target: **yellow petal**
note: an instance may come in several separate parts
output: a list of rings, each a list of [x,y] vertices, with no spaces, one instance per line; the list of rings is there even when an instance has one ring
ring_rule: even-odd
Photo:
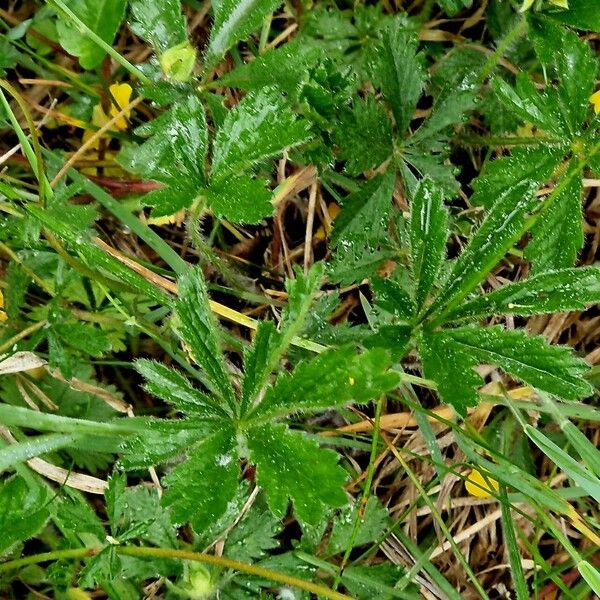
[[[488,498],[493,495],[494,492],[498,492],[499,488],[499,485],[497,481],[491,477],[487,471],[474,468],[470,472],[465,482],[465,487],[468,493],[473,496],[479,498]]]
[[[568,0],[550,0],[550,3],[559,7],[567,9],[569,8],[569,4]]]
[[[597,90],[591,97],[590,95],[589,101],[593,104],[594,110],[596,114],[600,114],[600,90]]]
[[[0,289],[0,308],[3,308],[4,306],[4,297],[2,292]]]
[[[0,322],[5,322],[8,318],[5,312],[1,311],[0,312]]]
[[[132,89],[130,85],[126,83],[122,84],[112,84],[109,88],[111,96],[111,104],[109,113],[111,118],[115,116],[130,103],[132,93]],[[126,130],[128,126],[128,122],[127,120],[130,116],[131,112],[129,109],[122,118],[121,116],[115,123],[116,129],[120,131]]]

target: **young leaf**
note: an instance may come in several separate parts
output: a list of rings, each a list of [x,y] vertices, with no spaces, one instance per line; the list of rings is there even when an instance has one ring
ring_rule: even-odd
[[[333,450],[319,448],[318,444],[301,432],[289,430],[285,425],[266,424],[248,428],[246,440],[250,458],[256,466],[257,483],[265,490],[268,504],[272,512],[280,518],[284,516],[288,506],[288,499],[292,500],[296,514],[301,521],[315,524],[324,516],[325,506],[340,507],[347,503],[347,499],[342,487],[346,479],[345,470],[337,464],[338,456]]]
[[[204,167],[207,145],[207,128],[204,110],[201,102],[191,94],[186,100],[178,102],[166,113],[138,128],[136,134],[149,137],[142,145],[125,145],[118,156],[119,163],[126,169],[147,178],[163,183],[166,187],[151,192],[144,197],[146,203],[155,207],[153,215],[157,216],[173,214],[182,208],[190,206],[200,189],[205,184]]]
[[[162,53],[174,46],[187,40],[186,22],[181,10],[181,0],[129,0],[130,9],[133,18],[130,22],[130,27],[133,32],[150,43],[158,53]]]
[[[391,362],[386,352],[380,348],[374,349],[361,355],[356,353],[352,346],[325,351],[311,361],[302,363],[289,375],[281,375],[274,386],[268,390],[264,398],[249,418],[272,419],[300,411],[319,411],[334,406],[342,406],[350,402],[365,403],[396,387],[400,381],[397,373],[389,372]]]
[[[600,269],[592,267],[564,269],[546,272],[531,276],[526,280],[505,285],[486,294],[480,295],[462,304],[446,315],[446,321],[452,321],[469,318],[478,318],[495,315],[512,314],[524,316],[565,311],[584,310],[587,304],[600,303]]]
[[[201,417],[210,418],[227,416],[227,414],[211,396],[195,389],[184,375],[170,367],[158,362],[144,359],[135,361],[135,368],[145,379],[144,388],[150,393],[168,402],[175,408],[184,413]]]
[[[228,112],[222,127],[217,132],[214,145],[211,178],[222,178],[251,168],[259,161],[276,156],[286,149],[304,142],[310,137],[306,121],[298,120],[280,93],[275,88],[265,88],[257,92],[251,92],[233,109]]]
[[[447,226],[448,216],[443,203],[443,196],[441,191],[430,179],[426,178],[420,182],[411,205],[410,239],[411,243],[411,265],[413,277],[416,285],[415,296],[416,303],[418,308],[422,306],[439,272],[444,256],[448,230]]]
[[[251,224],[258,223],[264,218],[270,216],[273,212],[273,206],[271,202],[272,194],[266,187],[266,182],[243,175],[238,176],[232,175],[212,184],[202,192],[209,206],[216,215],[233,222]]]
[[[532,239],[525,249],[524,256],[534,264],[533,272],[538,272],[572,266],[577,260],[578,252],[582,249],[584,242],[584,236],[582,226],[583,217],[581,208],[582,186],[582,180],[577,173],[560,193],[555,196],[550,203],[541,213],[536,223],[531,229]]]
[[[485,277],[504,255],[509,248],[520,239],[528,227],[527,213],[535,206],[536,200],[533,195],[533,185],[528,181],[523,181],[507,189],[494,205],[481,225],[459,257],[444,287],[429,308],[429,314],[442,310],[442,315],[436,315],[436,320],[457,306]]]
[[[206,57],[206,68],[212,68],[217,61],[221,59],[230,48],[239,41],[245,38],[253,31],[259,28],[268,14],[273,12],[281,4],[281,0],[219,0],[212,3],[214,14],[214,21]]]
[[[121,24],[125,12],[126,0],[72,0],[68,3],[70,8],[77,17],[105,42],[111,44]],[[66,15],[59,11],[59,17],[57,23],[57,31],[61,45],[70,53],[78,57],[82,67],[86,69],[95,69],[102,61],[106,52],[76,26]]]
[[[424,86],[426,75],[421,58],[417,53],[418,39],[416,34],[401,27],[399,23],[393,22],[381,33],[381,39],[374,76],[393,112],[396,123],[397,132],[402,135],[406,130],[411,120]]]
[[[167,487],[163,499],[163,505],[171,508],[172,519],[174,523],[179,524],[190,522],[195,531],[200,533],[226,512],[229,503],[234,497],[238,486],[239,468],[234,429],[224,426],[205,438],[188,452],[188,459],[173,469],[163,480]]]
[[[179,319],[179,323],[177,327],[178,333],[183,341],[188,347],[197,364],[201,367],[206,378],[205,384],[211,391],[219,396],[231,407],[234,403],[234,393],[220,345],[218,326],[209,305],[209,301],[202,273],[199,269],[192,269],[179,280],[179,298],[176,304],[176,313]]]
[[[549,345],[542,337],[532,336],[517,330],[509,331],[499,326],[490,328],[464,327],[427,333],[423,336],[422,355],[425,376],[436,381],[440,395],[444,401],[450,403],[464,415],[465,407],[477,404],[476,387],[482,383],[481,377],[471,370],[477,364],[493,364],[531,386],[567,399],[577,399],[589,395],[593,389],[582,377],[589,367],[583,360],[576,358],[568,348]]]

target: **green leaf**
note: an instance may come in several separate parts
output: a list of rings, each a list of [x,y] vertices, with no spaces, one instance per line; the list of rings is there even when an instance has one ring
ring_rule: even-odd
[[[393,141],[391,124],[384,107],[382,103],[378,101],[370,94],[365,100],[359,99],[354,100],[352,109],[342,112],[334,132],[334,140],[339,149],[338,154],[339,160],[346,161],[345,171],[352,175],[358,175],[369,169],[377,167],[390,157],[393,151]]]
[[[108,44],[112,44],[114,38],[121,24],[125,12],[126,0],[71,0],[69,7],[78,18],[103,40]],[[82,67],[90,70],[99,66],[105,56],[105,51],[101,48],[65,16],[59,10],[59,16],[57,24],[57,31],[61,45],[70,53],[78,57]]]
[[[213,2],[214,20],[206,57],[206,68],[210,68],[225,55],[227,51],[239,41],[246,38],[252,31],[259,29],[267,15],[277,9],[282,0],[219,0]]]
[[[126,169],[144,177],[163,183],[167,187],[145,194],[144,201],[154,207],[153,216],[170,215],[185,207],[189,207],[205,183],[204,166],[208,142],[206,120],[203,105],[193,94],[186,99],[178,102],[166,113],[136,129],[135,134],[149,138],[142,145],[129,144],[124,146],[118,156],[119,163]]]
[[[296,412],[319,411],[336,406],[342,406],[351,402],[365,403],[378,398],[382,394],[396,387],[400,381],[397,373],[389,372],[391,362],[386,352],[380,348],[374,349],[363,354],[357,354],[353,347],[349,346],[338,349],[327,350],[312,360],[298,365],[290,375],[280,375],[275,385],[267,391],[264,398],[254,412],[250,415],[250,419],[270,419],[284,416]]]
[[[509,248],[521,238],[528,226],[527,213],[535,206],[536,200],[532,193],[534,188],[529,181],[524,181],[507,189],[490,210],[485,219],[457,260],[446,284],[429,309],[429,314],[437,312],[436,320],[442,318],[445,314],[453,309],[478,285],[505,254]]]
[[[235,176],[233,175],[224,179],[220,179],[202,192],[209,206],[216,215],[236,223],[245,223],[250,224],[259,223],[263,218],[273,215],[273,206],[271,202],[272,194],[266,186],[268,181],[255,179],[245,175]]]
[[[578,562],[577,567],[582,576],[591,589],[596,595],[600,595],[600,571],[586,560]],[[600,21],[597,28],[600,32]]]
[[[337,516],[333,518],[333,525],[326,549],[326,554],[330,556],[345,550],[352,536],[357,518],[361,521],[360,527],[354,543],[354,548],[377,541],[383,536],[385,530],[392,524],[387,511],[377,497],[370,497],[363,509],[358,501],[353,505],[348,505],[342,508]]]
[[[132,19],[129,24],[132,32],[149,42],[159,54],[174,46],[187,40],[186,22],[181,10],[181,0],[129,0]]]
[[[542,210],[538,219],[530,231],[532,239],[525,249],[524,256],[534,264],[533,271],[538,272],[572,266],[576,262],[579,251],[583,248],[584,241],[582,208],[581,201],[583,188],[581,179],[576,173],[561,192],[553,197],[552,201]]]
[[[272,516],[263,502],[257,502],[252,509],[235,527],[227,536],[224,549],[224,555],[239,561],[252,563],[266,556],[268,551],[278,547],[281,543],[276,538],[282,528],[280,520]]]
[[[430,290],[439,273],[445,253],[445,247],[448,234],[448,215],[443,203],[443,195],[441,191],[430,179],[427,178],[421,181],[415,193],[411,206],[410,238],[411,244],[411,264],[412,274],[416,285],[415,296],[417,308],[421,307],[425,301]]]
[[[73,446],[82,439],[76,434],[50,434],[48,435],[38,436],[32,437],[18,443],[9,444],[0,449],[0,473],[8,469],[13,468],[18,464],[30,459],[69,446]]]
[[[218,416],[223,417],[228,415],[211,396],[194,388],[186,377],[176,370],[158,362],[144,359],[135,361],[135,368],[145,379],[144,388],[150,393],[164,400],[183,413],[208,418]]]
[[[331,242],[335,252],[334,269],[336,264],[342,264],[344,268],[350,271],[363,261],[370,255],[376,257],[375,262],[382,260],[377,253],[379,247],[386,238],[388,223],[388,218],[392,205],[392,199],[395,183],[395,171],[391,169],[384,174],[377,176],[367,182],[362,188],[345,199],[341,213],[336,219],[334,229],[331,236]]]
[[[453,406],[460,415],[467,415],[467,407],[476,406],[478,402],[478,396],[476,390],[483,382],[482,378],[473,370],[477,363],[477,359],[468,351],[460,345],[455,344],[448,331],[444,330],[440,332],[425,332],[419,342],[419,349],[422,360],[423,373],[425,377],[436,382],[439,395],[442,401]]]
[[[44,507],[45,499],[42,495],[30,490],[24,480],[18,477],[13,477],[0,484],[0,530],[2,534],[0,538],[0,555],[5,553],[18,542],[26,541],[41,530],[48,518],[48,510]]]
[[[551,460],[572,480],[579,486],[585,490],[587,494],[596,500],[596,502],[600,502],[600,479],[586,467],[582,465],[540,431],[526,423],[523,429],[527,435],[540,450]]]
[[[537,274],[523,281],[510,283],[488,293],[469,300],[457,307],[446,316],[447,321],[496,315],[514,314],[524,316],[566,311],[584,310],[588,304],[600,303],[600,269],[589,267],[556,270]]]
[[[347,499],[342,487],[346,480],[346,471],[338,465],[338,454],[332,450],[319,448],[318,443],[299,431],[291,431],[284,425],[265,424],[248,429],[246,439],[250,458],[256,466],[257,483],[265,490],[268,504],[272,512],[280,518],[284,516],[288,507],[288,499],[292,500],[296,516],[303,522],[315,524],[324,516],[326,506],[340,507],[347,503]]]
[[[249,91],[274,86],[278,89],[286,92],[293,97],[297,96],[311,69],[318,63],[321,53],[315,48],[309,47],[296,38],[279,47],[270,49],[254,58],[251,62],[241,65],[219,77],[218,82],[221,86],[238,88]]]
[[[422,92],[426,77],[426,73],[421,56],[417,54],[418,40],[416,33],[402,28],[402,24],[394,21],[382,32],[380,45],[376,54],[377,60],[374,73],[375,82],[381,89],[386,100],[391,106],[396,123],[397,132],[402,135],[406,130],[411,120]]]
[[[524,331],[514,330],[510,331],[497,326],[487,328],[465,327],[426,333],[423,337],[422,355],[425,376],[436,381],[440,395],[444,401],[451,404],[464,415],[466,407],[477,404],[476,387],[482,384],[482,378],[471,369],[478,364],[493,364],[531,386],[570,400],[584,397],[592,393],[593,388],[582,377],[589,367],[584,361],[575,357],[570,349],[562,346],[550,346],[543,337],[527,335]]]
[[[111,343],[104,332],[90,324],[75,322],[60,324],[52,326],[56,334],[69,346],[91,356],[100,357],[106,352],[111,349]]]
[[[472,0],[438,0],[438,3],[443,10],[451,17],[458,13],[464,8],[470,7],[472,4]]]
[[[273,88],[265,88],[257,92],[251,92],[234,108],[228,112],[222,127],[217,131],[214,146],[211,178],[220,178],[252,168],[260,161],[279,155],[286,149],[305,142],[310,136],[306,121],[298,120],[281,94]]]
[[[231,407],[234,405],[234,393],[221,348],[220,337],[218,330],[218,325],[211,309],[201,269],[191,269],[188,273],[179,280],[179,298],[176,304],[176,313],[179,320],[177,331],[183,342],[188,346],[195,361],[202,369],[205,376],[205,383],[210,390],[219,396]]]
[[[474,180],[472,185],[474,193],[469,201],[473,204],[491,208],[506,189],[516,182],[528,180],[532,182],[539,183],[547,181],[564,157],[567,151],[566,147],[562,145],[555,146],[541,145],[533,148],[527,147],[513,149],[510,155],[500,157],[488,163],[482,173]]]
[[[244,376],[242,384],[242,406],[247,407],[256,396],[260,392],[271,372],[273,360],[273,356],[281,342],[280,335],[271,321],[261,321],[258,326],[253,344],[244,352]]]
[[[271,373],[276,367],[291,343],[292,339],[301,331],[322,281],[323,275],[323,263],[315,263],[305,275],[297,268],[294,279],[286,279],[286,290],[288,294],[288,301],[282,315],[282,324],[280,332],[276,331],[272,323],[266,322],[260,322],[253,346],[245,355],[245,372],[242,388],[242,398],[240,413],[245,414],[251,403],[261,391]]]
[[[562,139],[570,136],[569,126],[564,120],[562,111],[557,98],[556,90],[549,89],[538,91],[529,76],[523,73],[519,73],[516,78],[516,85],[515,89],[497,76],[492,82],[492,86],[497,96],[507,109],[511,111],[525,123],[532,123],[546,132],[554,134]]]
[[[595,0],[568,0],[569,7],[567,10],[549,5],[546,12],[550,16],[560,22],[579,28],[600,32],[600,14],[597,9],[597,4]]]
[[[173,469],[163,480],[167,488],[163,497],[163,505],[170,507],[173,523],[178,525],[190,522],[195,531],[200,533],[226,512],[230,501],[234,498],[238,485],[239,469],[234,430],[224,424],[222,429],[217,430],[188,451],[188,459]]]

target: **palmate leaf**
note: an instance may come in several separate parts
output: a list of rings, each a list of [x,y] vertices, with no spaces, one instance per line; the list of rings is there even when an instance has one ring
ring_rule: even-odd
[[[493,364],[531,386],[567,399],[577,399],[592,394],[593,388],[581,377],[588,369],[587,363],[573,355],[570,349],[560,346],[551,346],[541,336],[531,336],[522,331],[509,331],[499,326],[487,328],[465,327],[423,333],[420,346],[425,376],[434,380],[438,386],[438,391],[443,401],[454,406],[458,412],[464,415],[467,407],[476,405],[478,400],[477,389],[484,380],[472,369],[479,364]]]
[[[221,59],[230,48],[239,41],[245,38],[253,31],[260,28],[264,18],[281,4],[281,0],[220,0],[212,2],[214,14],[214,21],[206,57],[206,68],[211,68],[217,61]]]
[[[174,104],[168,112],[136,129],[136,135],[149,137],[142,145],[126,144],[118,155],[118,162],[126,169],[147,178],[163,183],[165,187],[145,195],[144,201],[155,208],[152,215],[157,216],[173,214],[182,208],[190,206],[200,189],[205,183],[204,167],[208,142],[206,120],[203,105],[194,95]]]
[[[508,284],[486,294],[480,295],[463,303],[445,316],[448,322],[465,319],[510,314],[525,316],[565,311],[582,310],[589,304],[600,303],[600,269],[592,267],[562,269],[545,272],[534,275],[523,281]]]
[[[285,149],[305,142],[309,137],[309,130],[306,122],[298,119],[280,93],[275,88],[264,88],[257,92],[251,92],[233,109],[229,111],[221,128],[217,131],[214,146],[211,176],[213,180],[229,176],[233,173],[250,169],[258,162],[278,155]]]
[[[215,430],[198,444],[189,450],[187,460],[176,467],[163,480],[167,487],[163,499],[163,505],[170,507],[174,523],[182,524],[190,521],[195,531],[201,532],[225,513],[229,502],[234,498],[237,490],[240,471],[237,452],[235,430],[223,422],[221,427]]]
[[[250,428],[247,432],[246,441],[251,461],[256,465],[256,475],[258,484],[265,490],[269,507],[276,516],[283,517],[288,507],[288,498],[293,501],[295,514],[303,522],[315,524],[323,517],[326,506],[340,507],[348,502],[342,487],[346,479],[346,471],[338,465],[338,454],[332,450],[319,448],[318,444],[302,432],[289,430],[284,424],[265,424]]]
[[[280,375],[273,387],[268,389],[263,400],[250,416],[251,419],[268,420],[298,412],[319,411],[336,406],[342,406],[351,402],[365,403],[396,387],[400,381],[397,373],[389,372],[391,362],[385,350],[377,348],[363,354],[357,354],[353,347],[348,346],[337,349],[328,350],[308,362],[299,364],[290,375]]]
[[[528,181],[524,181],[507,189],[488,213],[485,219],[457,260],[446,284],[435,299],[429,309],[428,314],[436,314],[436,322],[455,307],[478,285],[505,254],[508,249],[522,237],[528,226],[527,213],[537,204],[533,194],[534,186]]]
[[[426,178],[420,182],[411,204],[410,236],[411,250],[411,267],[415,285],[415,298],[418,309],[422,306],[439,272],[445,253],[445,247],[448,235],[448,215],[443,203],[443,193],[430,179]]]
[[[121,24],[125,12],[126,0],[71,0],[68,5],[75,15],[97,35],[108,44],[111,44]],[[104,50],[99,46],[82,31],[65,15],[59,11],[59,18],[57,22],[57,31],[61,45],[70,53],[78,57],[82,67],[86,69],[93,69],[99,66],[106,54]]]
[[[234,393],[221,348],[217,322],[209,306],[209,301],[202,273],[199,269],[192,269],[179,280],[179,298],[176,304],[176,314],[178,318],[177,331],[183,342],[189,349],[194,359],[201,368],[205,378],[204,383],[210,390],[227,403],[230,407],[234,406]]]

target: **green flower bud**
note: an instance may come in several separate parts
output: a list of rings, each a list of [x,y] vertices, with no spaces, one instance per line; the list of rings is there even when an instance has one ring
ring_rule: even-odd
[[[196,60],[197,52],[195,48],[187,40],[166,50],[160,57],[160,65],[163,72],[167,78],[181,82],[187,82],[191,77]]]

